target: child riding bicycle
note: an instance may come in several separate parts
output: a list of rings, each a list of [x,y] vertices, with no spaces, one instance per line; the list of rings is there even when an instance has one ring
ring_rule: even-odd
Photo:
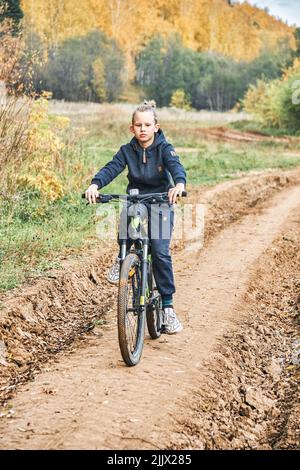
[[[95,204],[98,191],[107,185],[123,171],[127,165],[129,183],[127,187],[127,194],[132,189],[138,189],[140,194],[149,193],[168,192],[169,204],[164,204],[162,222],[169,227],[169,231],[163,230],[164,236],[151,236],[151,228],[150,235],[153,263],[153,271],[158,290],[162,297],[163,317],[165,333],[172,334],[182,331],[182,326],[176,315],[173,305],[173,296],[175,289],[172,261],[170,253],[170,245],[174,220],[174,214],[173,205],[185,189],[186,181],[186,173],[172,145],[167,142],[158,122],[154,101],[146,102],[136,108],[132,116],[132,122],[130,129],[134,136],[128,144],[122,146],[110,162],[105,165],[93,178],[90,186],[85,192],[86,198],[91,204]],[[119,279],[120,253],[114,264],[108,272],[108,280],[112,283],[117,283]],[[151,227],[151,215],[149,210],[149,218]],[[172,178],[175,183],[173,187]],[[164,235],[168,232],[169,236]]]

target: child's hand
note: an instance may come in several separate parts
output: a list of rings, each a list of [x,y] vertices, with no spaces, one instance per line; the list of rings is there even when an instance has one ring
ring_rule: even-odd
[[[183,191],[185,190],[185,187],[183,183],[177,183],[175,187],[170,189],[168,194],[169,200],[170,203],[173,204],[175,203],[178,195],[181,196]]]
[[[96,199],[98,195],[98,186],[97,184],[93,184],[86,190],[85,195],[86,199],[88,200],[90,204],[96,204]]]

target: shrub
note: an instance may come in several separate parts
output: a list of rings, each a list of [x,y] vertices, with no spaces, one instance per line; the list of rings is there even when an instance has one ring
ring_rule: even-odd
[[[251,86],[246,95],[243,101],[243,105],[246,111],[253,114],[259,120],[265,124],[265,125],[281,129],[286,129],[295,132],[300,129],[300,109],[299,98],[300,80],[300,60],[296,59],[291,67],[285,70],[282,78],[268,82],[260,80],[256,86]]]
[[[42,97],[34,102],[29,122],[29,130],[30,156],[16,177],[16,184],[18,189],[24,191],[37,192],[44,199],[51,201],[61,198],[64,194],[64,163],[62,157],[62,153],[64,146],[60,134],[69,124],[69,119],[61,116],[51,116],[48,112],[48,102],[47,97]]]
[[[172,95],[170,105],[177,108],[187,110],[191,110],[191,105],[189,97],[187,97],[184,90],[180,89],[174,91]]]
[[[0,25],[1,40],[0,45],[0,137],[0,162],[1,194],[5,197],[12,197],[19,192],[28,192],[41,195],[43,199],[52,200],[57,199],[64,194],[63,183],[64,167],[62,157],[63,146],[61,134],[69,123],[65,118],[48,115],[48,95],[37,100],[35,94],[30,92],[30,81],[27,75],[27,95],[24,94],[23,80],[24,74],[31,71],[32,62],[24,62],[25,43],[21,35],[16,35],[10,20],[5,20]]]

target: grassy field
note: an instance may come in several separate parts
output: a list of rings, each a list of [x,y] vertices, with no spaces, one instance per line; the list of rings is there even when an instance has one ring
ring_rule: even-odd
[[[64,155],[66,162],[70,159],[80,162],[82,168],[77,176],[81,185],[72,187],[73,174],[69,174],[70,182],[68,192],[62,199],[42,205],[38,194],[30,193],[18,194],[14,199],[1,199],[0,212],[1,221],[0,230],[0,261],[2,268],[0,274],[0,290],[4,291],[20,285],[29,276],[41,276],[48,269],[60,266],[60,261],[67,256],[79,256],[81,251],[86,247],[96,246],[99,242],[95,232],[96,217],[94,207],[87,206],[80,196],[88,186],[92,177],[106,162],[110,160],[119,147],[132,138],[128,128],[133,107],[129,105],[93,105],[66,103],[51,103],[51,112],[70,117],[72,141],[70,145],[70,131],[66,139],[69,143]],[[230,113],[186,112],[175,110],[162,109],[159,114],[161,125],[169,141],[176,147],[181,148],[180,155],[187,172],[189,190],[193,185],[210,184],[239,176],[243,172],[275,168],[291,168],[300,164],[300,156],[295,154],[295,150],[299,150],[299,144],[291,143],[277,143],[267,140],[261,143],[241,144],[200,140],[196,129],[230,125],[238,127],[238,120],[247,121],[248,116]],[[125,172],[105,188],[107,192],[125,192],[127,179]]]

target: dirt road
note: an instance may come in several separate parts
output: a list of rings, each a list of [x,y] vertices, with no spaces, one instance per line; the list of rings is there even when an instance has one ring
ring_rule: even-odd
[[[283,190],[270,199],[267,207],[248,214],[225,229],[200,251],[179,251],[174,259],[177,284],[176,309],[184,325],[184,330],[179,336],[164,336],[154,342],[147,337],[141,362],[137,367],[128,368],[121,362],[116,333],[116,320],[114,314],[109,314],[107,324],[96,329],[93,337],[69,355],[62,355],[37,376],[36,380],[21,387],[17,395],[10,404],[14,412],[11,417],[0,420],[0,449],[163,449],[169,446],[176,447],[182,439],[179,422],[183,423],[186,413],[186,403],[194,399],[195,391],[206,382],[208,373],[207,366],[219,344],[223,342],[227,332],[242,325],[247,317],[247,312],[243,307],[244,297],[259,260],[285,226],[299,220],[300,198],[300,184]],[[192,446],[191,441],[185,441],[186,445]]]
[[[277,137],[264,135],[258,132],[253,132],[241,131],[233,129],[226,127],[221,126],[217,127],[203,128],[198,128],[196,132],[197,136],[202,139],[222,141],[233,143],[240,143],[245,142],[252,143],[256,143],[268,141],[272,141],[274,143],[285,143],[285,144],[293,142],[295,143],[299,143],[299,137],[295,137],[287,136]],[[183,130],[183,132],[189,134],[196,131],[188,128]]]

